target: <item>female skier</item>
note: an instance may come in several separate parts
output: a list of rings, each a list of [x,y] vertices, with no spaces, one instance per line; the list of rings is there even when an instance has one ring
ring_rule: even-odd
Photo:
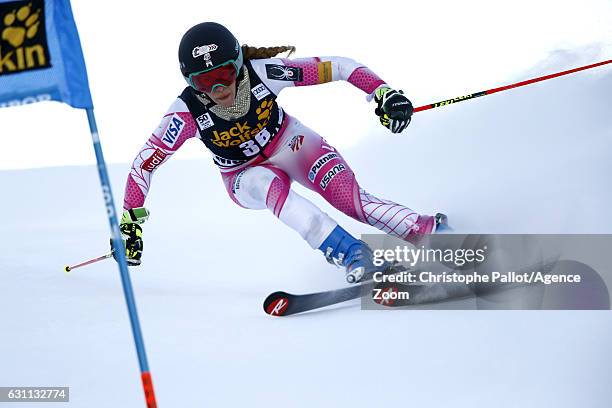
[[[446,218],[442,213],[435,216],[420,215],[406,207],[371,195],[360,187],[350,167],[337,150],[316,133],[285,112],[276,102],[277,95],[285,87],[314,85],[341,80],[347,81],[367,94],[367,101],[374,99],[377,104],[375,112],[383,125],[395,133],[403,131],[410,122],[414,107],[401,91],[394,90],[366,67],[348,58],[336,57],[319,57],[290,60],[271,58],[284,51],[292,51],[294,47],[254,48],[240,45],[232,33],[223,26],[213,22],[204,22],[189,29],[180,41],[179,52],[180,70],[188,85],[170,107],[159,126],[140,151],[132,165],[125,190],[124,211],[120,227],[125,242],[128,265],[140,265],[143,247],[141,223],[148,217],[148,211],[143,207],[153,172],[190,138],[198,137],[210,151],[230,197],[236,204],[249,209],[268,209],[285,224],[299,233],[312,248],[321,250],[329,261],[345,267],[347,282],[358,282],[375,271],[388,266],[375,267],[372,262],[372,251],[365,243],[352,236],[312,203],[289,188],[293,180],[318,193],[334,207],[353,218],[410,242],[417,243],[423,235],[435,232],[438,226],[446,224]]]

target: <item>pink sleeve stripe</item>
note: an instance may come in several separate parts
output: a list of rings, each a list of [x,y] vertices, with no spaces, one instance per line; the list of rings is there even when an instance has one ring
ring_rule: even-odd
[[[145,197],[143,193],[140,188],[134,180],[131,174],[129,175],[125,191],[124,200],[124,209],[129,209],[143,206],[145,201]]]
[[[288,59],[281,59],[284,65],[288,67],[301,68],[303,73],[303,77],[301,81],[293,81],[295,86],[302,86],[315,85],[319,84],[319,77],[318,68],[319,58],[305,58],[303,59],[298,59],[294,60]]]
[[[385,82],[374,73],[370,69],[366,67],[361,67],[353,71],[347,81],[368,94],[373,93],[377,87],[385,83]]]

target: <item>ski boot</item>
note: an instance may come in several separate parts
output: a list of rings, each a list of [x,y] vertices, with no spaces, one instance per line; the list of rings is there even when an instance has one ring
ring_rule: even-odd
[[[370,279],[375,272],[382,272],[388,269],[393,265],[381,259],[382,263],[379,267],[374,264],[374,257],[371,248],[364,242],[355,238],[339,226],[336,227],[325,240],[319,248],[324,254],[328,262],[340,266],[345,267],[346,279],[348,283],[357,283],[364,280]]]

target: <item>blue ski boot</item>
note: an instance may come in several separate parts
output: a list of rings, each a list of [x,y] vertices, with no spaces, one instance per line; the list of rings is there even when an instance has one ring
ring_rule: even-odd
[[[346,279],[348,283],[356,283],[365,280],[370,279],[375,272],[384,271],[392,265],[384,260],[381,266],[374,266],[373,253],[370,247],[364,242],[355,238],[338,225],[336,227],[325,240],[319,248],[324,254],[326,258],[330,263],[345,267]]]

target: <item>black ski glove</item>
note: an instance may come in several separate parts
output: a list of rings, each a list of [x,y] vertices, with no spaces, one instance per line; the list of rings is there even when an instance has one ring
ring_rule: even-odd
[[[375,91],[374,98],[378,105],[374,112],[379,116],[381,124],[389,129],[394,133],[400,133],[407,127],[410,122],[414,109],[409,99],[405,96],[401,90],[397,91],[387,87],[381,87]]]

